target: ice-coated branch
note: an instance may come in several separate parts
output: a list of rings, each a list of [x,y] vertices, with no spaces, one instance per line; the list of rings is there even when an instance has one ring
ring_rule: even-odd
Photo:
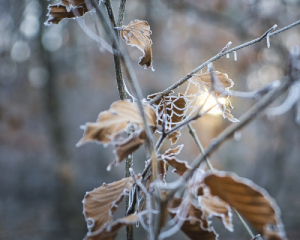
[[[274,28],[275,25],[267,31],[260,37],[253,40],[240,45],[236,47],[230,49],[226,51],[221,51],[213,57],[208,60],[193,70],[185,76],[161,92],[154,98],[150,101],[150,104],[153,104],[163,96],[167,94],[172,90],[176,88],[184,83],[189,79],[196,73],[205,67],[210,63],[215,61],[224,56],[232,52],[236,52],[236,51],[254,44],[259,42],[266,38],[268,35],[268,37],[272,37],[278,34],[296,26],[300,24],[300,20],[299,20],[285,27],[273,32]],[[227,44],[226,46],[223,48],[226,48]]]
[[[122,70],[121,65],[121,59],[120,55],[116,49],[116,40],[113,40],[112,46],[113,50],[114,62],[115,72],[117,84],[118,89],[120,98],[122,100],[126,99],[126,88],[124,85]],[[110,0],[106,0],[105,3],[105,4],[110,21],[113,28],[117,26],[116,23],[112,7],[111,2]],[[118,37],[117,41],[119,41],[119,34]],[[117,34],[117,29],[116,32]]]
[[[231,90],[231,96],[240,98],[257,99],[261,98],[264,95],[273,89],[279,87],[280,85],[280,81],[278,80],[276,80],[259,89],[254,91],[246,92],[237,91]]]
[[[120,1],[119,10],[119,14],[117,22],[117,26],[115,27],[121,27],[123,23],[124,19],[124,16],[126,4],[126,0],[122,0]]]

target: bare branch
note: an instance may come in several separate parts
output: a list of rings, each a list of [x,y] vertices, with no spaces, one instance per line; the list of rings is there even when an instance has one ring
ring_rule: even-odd
[[[275,88],[279,87],[280,85],[280,81],[278,80],[276,80],[259,89],[254,91],[248,92],[235,91],[231,90],[231,96],[241,98],[258,99],[260,98],[267,93]]]

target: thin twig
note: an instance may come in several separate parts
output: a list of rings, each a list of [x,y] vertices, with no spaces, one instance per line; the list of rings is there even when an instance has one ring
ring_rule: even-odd
[[[252,239],[255,239],[255,235],[254,234],[248,225],[240,214],[235,208],[231,208],[235,213],[239,220],[242,224]]]
[[[202,154],[204,154],[204,149],[200,141],[195,133],[195,130],[192,128],[191,123],[189,123],[187,124],[189,131],[189,132],[193,138],[195,142],[201,153]],[[208,157],[205,158],[205,159],[207,166],[210,170],[214,170],[213,169],[212,165]]]
[[[121,27],[123,23],[124,20],[124,16],[126,4],[126,0],[122,0],[120,1],[119,10],[119,14],[116,27]]]
[[[241,98],[255,99],[259,99],[260,98],[271,90],[278,87],[280,85],[280,81],[278,80],[276,80],[259,89],[254,91],[248,92],[235,91],[231,90],[231,96]]]
[[[123,77],[121,65],[121,59],[119,54],[117,50],[116,49],[116,40],[113,40],[112,47],[113,51],[114,63],[115,72],[117,83],[118,90],[121,101],[127,98]],[[106,0],[105,3],[105,4],[110,21],[113,28],[116,27],[116,24],[114,15],[112,7],[111,2],[110,0]],[[118,37],[117,41],[119,41],[119,34]],[[115,30],[116,32],[116,34],[118,34],[117,30]]]
[[[258,38],[235,47],[223,52],[222,51],[217,54],[193,70],[185,76],[178,81],[167,88],[150,101],[150,104],[153,104],[163,96],[167,94],[171,91],[184,83],[189,79],[196,73],[205,67],[210,63],[230,53],[246,47],[261,41],[268,36],[270,37],[274,36],[291,28],[295,26],[300,24],[300,20],[298,21],[293,23],[285,27],[271,33],[270,32],[275,28],[273,27],[271,28],[260,37]]]

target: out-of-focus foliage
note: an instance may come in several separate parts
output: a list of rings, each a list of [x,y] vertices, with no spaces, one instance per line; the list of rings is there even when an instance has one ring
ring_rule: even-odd
[[[111,174],[106,174],[106,166],[115,158],[99,145],[86,145],[79,149],[74,146],[83,133],[79,126],[96,118],[99,112],[109,108],[112,102],[119,99],[113,69],[112,55],[85,34],[81,28],[95,30],[93,13],[87,13],[80,26],[76,20],[62,20],[59,25],[45,27],[43,23],[47,20],[47,1],[28,0],[20,1],[15,0],[9,1],[0,0],[1,11],[0,20],[0,195],[0,239],[80,239],[85,235],[86,227],[82,214],[81,201],[85,192],[106,182],[116,181],[124,176],[123,165],[113,169]],[[133,0],[127,3],[124,25],[135,19],[144,19],[151,25],[153,45],[153,65],[156,71],[145,70],[136,64],[135,69],[145,96],[162,90],[217,53],[231,40],[234,46],[258,37],[275,24],[280,28],[299,19],[300,4],[298,0],[209,0],[204,1],[188,0],[165,0],[143,1]],[[299,158],[300,130],[294,121],[294,111],[272,119],[261,116],[243,130],[235,134],[235,140],[227,143],[211,158],[217,169],[234,171],[240,176],[249,178],[267,190],[282,210],[282,217],[288,239],[299,239],[300,210],[299,197]],[[300,43],[300,31],[298,26],[270,39],[271,47],[267,49],[265,41],[237,52],[237,62],[233,55],[219,60],[214,65],[215,70],[228,73],[235,83],[234,90],[254,90],[272,81],[284,77],[287,61],[288,51],[291,47]],[[220,114],[206,117],[193,124],[205,146],[228,124]],[[189,143],[181,152],[192,160],[199,152],[184,128],[179,143]],[[252,104],[252,100],[231,99],[235,107],[231,112],[237,118]],[[247,239],[247,235],[237,227],[233,235],[221,227],[217,230],[226,240],[242,236]],[[140,51],[129,48],[133,64],[140,56]],[[138,151],[134,156],[134,167],[138,168],[144,166],[138,160],[142,153]],[[116,10],[119,1],[112,1]],[[185,239],[181,234],[172,238]],[[139,228],[135,233],[139,239]]]

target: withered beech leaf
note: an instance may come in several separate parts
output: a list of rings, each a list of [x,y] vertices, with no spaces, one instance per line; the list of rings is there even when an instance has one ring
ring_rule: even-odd
[[[208,191],[206,191],[205,192],[206,188],[203,195],[198,197],[199,204],[203,212],[203,216],[207,220],[213,216],[215,216],[221,219],[224,225],[229,231],[233,231],[232,218],[232,213],[230,208],[228,204],[220,199],[215,197],[211,196]]]
[[[280,210],[275,202],[264,189],[258,186],[248,179],[242,178],[232,173],[224,172],[219,172],[217,173],[209,173],[204,179],[204,183],[210,190],[210,194],[217,197],[226,202],[232,207],[236,209],[263,237],[269,240],[274,239],[274,236],[277,236],[277,239],[286,239],[284,229],[280,217]]]
[[[166,114],[165,124],[165,128],[166,132],[168,131],[180,123],[183,119],[186,113],[186,101],[185,97],[181,94],[177,96],[171,95],[175,92],[172,91],[162,98],[156,101],[153,105],[155,109],[157,117],[157,124],[161,126],[162,126],[163,120],[163,115]],[[179,130],[174,132],[166,137],[171,140],[171,144],[175,144],[181,134],[180,134]],[[158,93],[155,93],[147,96],[148,99],[152,99],[157,96]]]
[[[103,226],[102,228],[95,232],[88,232],[84,240],[114,240],[117,235],[119,230],[124,226],[132,225],[133,224],[139,221],[139,215],[137,214],[133,214],[128,216],[127,216],[117,220],[113,222]]]
[[[213,72],[219,81],[215,82],[214,85],[214,89],[220,94],[222,94],[222,92],[220,92],[222,89],[227,90],[233,86],[234,84],[234,82],[230,79],[229,78],[227,74],[217,71],[213,71]],[[208,88],[212,88],[212,85],[211,72],[207,72],[205,73],[197,74],[193,75],[192,79],[193,78],[199,80],[197,81],[202,81],[207,87]]]
[[[174,172],[180,175],[182,175],[186,170],[190,168],[187,162],[186,161],[178,160],[176,157],[176,155],[178,155],[182,149],[184,145],[180,145],[176,147],[177,148],[167,150],[164,154],[158,156],[174,168]]]
[[[87,192],[83,200],[83,213],[85,217],[87,224],[89,232],[94,232],[98,230],[103,227],[107,223],[112,222],[112,215],[115,211],[125,195],[129,193],[132,188],[134,184],[134,180],[130,177],[127,177],[109,184],[103,184],[101,187],[97,188],[90,192]]]
[[[218,234],[216,234],[214,230],[209,224],[206,220],[202,219],[202,211],[198,208],[196,207],[192,204],[188,204],[189,210],[187,216],[183,219],[185,220],[181,227],[181,231],[185,233],[190,239],[195,240],[213,240],[218,239]],[[168,209],[169,213],[170,214],[172,218],[174,218],[178,212],[179,207],[182,202],[182,198],[174,198],[171,203]],[[183,216],[180,216],[181,220]]]
[[[57,24],[63,19],[66,18],[74,18],[83,16],[86,13],[92,10],[93,8],[90,4],[83,0],[63,0],[62,3],[64,4],[59,4],[49,5],[48,8],[48,12],[47,16],[49,17],[47,21],[46,20],[46,25]]]
[[[162,181],[165,182],[166,174],[168,170],[169,164],[161,159],[160,156],[160,154],[157,159],[158,163],[158,173],[160,176]]]
[[[89,141],[97,141],[105,144],[112,143],[116,150],[117,160],[112,164],[117,164],[134,151],[142,144],[143,144],[146,137],[142,118],[140,115],[137,105],[126,100],[117,101],[112,104],[109,110],[101,112],[98,117],[97,122],[93,123],[86,123],[84,135],[77,145],[77,147]],[[144,111],[150,127],[154,132],[155,129],[156,121],[156,117],[155,113],[150,106],[144,104]]]
[[[193,75],[190,81],[194,83],[195,84],[199,85],[199,91],[205,94],[205,96],[208,92],[215,98],[220,110],[222,111],[224,119],[225,118],[226,118],[232,122],[238,122],[239,120],[234,117],[231,113],[231,109],[233,109],[232,105],[229,99],[230,94],[230,88],[233,87],[234,83],[228,76],[227,74],[217,71],[212,71],[214,72],[209,72],[198,74]],[[201,93],[199,98],[203,97]],[[225,100],[221,101],[221,99],[222,98]],[[212,78],[212,75],[216,77]],[[190,91],[194,91],[196,90],[192,90]]]
[[[154,70],[152,64],[152,41],[150,37],[151,33],[150,26],[147,21],[141,20],[134,20],[129,23],[129,24],[125,26],[123,24],[120,34],[122,38],[126,41],[126,44],[136,47],[141,51],[142,51],[143,55],[144,56],[140,57],[139,65],[144,66],[146,67],[144,68],[149,68],[149,67],[153,70]]]

